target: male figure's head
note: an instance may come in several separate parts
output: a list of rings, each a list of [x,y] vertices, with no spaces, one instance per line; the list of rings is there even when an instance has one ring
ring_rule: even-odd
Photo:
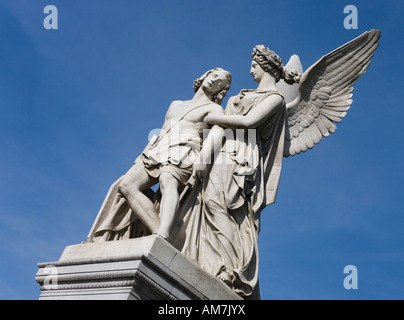
[[[213,96],[212,101],[216,103],[220,104],[225,96],[230,87],[231,83],[231,74],[227,71],[221,68],[216,68],[208,71],[203,75],[195,80],[193,89],[196,93],[200,89],[204,90],[205,93]]]

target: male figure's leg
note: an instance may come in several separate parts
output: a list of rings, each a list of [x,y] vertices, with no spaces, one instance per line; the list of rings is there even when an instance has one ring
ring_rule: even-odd
[[[162,172],[160,175],[160,188],[162,196],[160,207],[160,225],[159,229],[157,233],[164,238],[168,238],[173,222],[175,215],[178,210],[179,206],[179,191],[180,183],[174,176],[167,172]]]
[[[157,183],[158,179],[152,177],[145,171],[143,161],[139,161],[133,165],[125,175],[122,180],[119,187],[119,191],[126,199],[133,212],[151,232],[157,232],[159,225],[159,221],[158,214],[153,204],[148,197],[141,192],[151,187]]]

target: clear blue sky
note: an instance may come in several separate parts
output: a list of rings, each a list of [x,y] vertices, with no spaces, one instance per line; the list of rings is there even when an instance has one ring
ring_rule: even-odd
[[[402,62],[404,1],[378,1],[160,0],[113,1],[42,0],[1,0],[0,8],[0,299],[38,299],[39,287],[34,280],[37,269],[36,262],[57,261],[65,246],[85,240],[110,185],[128,169],[146,144],[149,131],[162,125],[166,110],[172,100],[192,98],[192,81],[213,66],[225,68],[233,74],[232,87],[223,104],[241,89],[257,87],[249,73],[251,50],[257,44],[266,44],[286,61],[291,54],[298,53],[305,69],[327,53],[368,30],[375,28],[382,30],[381,44],[367,73],[356,83],[352,108],[335,133],[308,152],[285,160],[276,204],[267,207],[262,214],[262,229],[259,240],[261,293],[263,299],[404,299],[404,218],[401,200],[404,174],[402,165],[403,145]],[[59,11],[59,30],[45,30],[43,8],[49,4],[55,4]],[[357,5],[359,15],[359,30],[345,30],[343,8],[349,4]],[[359,290],[345,290],[343,269],[347,265],[356,265],[359,273]]]

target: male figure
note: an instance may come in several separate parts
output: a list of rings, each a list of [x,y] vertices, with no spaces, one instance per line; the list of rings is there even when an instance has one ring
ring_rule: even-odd
[[[168,237],[174,217],[178,209],[179,203],[179,189],[186,184],[193,172],[193,163],[196,159],[201,148],[203,129],[209,128],[202,120],[210,113],[224,113],[220,104],[230,87],[231,79],[230,73],[220,68],[216,68],[208,71],[194,82],[195,95],[191,100],[183,101],[174,101],[168,109],[162,131],[157,141],[151,141],[145,150],[132,167],[124,176],[119,186],[119,191],[126,199],[133,212],[151,232],[155,233],[164,238]],[[162,196],[160,206],[160,219],[152,202],[142,192],[159,182]]]

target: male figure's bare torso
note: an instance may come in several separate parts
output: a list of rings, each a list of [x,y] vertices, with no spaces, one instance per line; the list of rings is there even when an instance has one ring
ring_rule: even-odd
[[[222,69],[212,69],[193,83],[198,85],[194,89],[196,93],[191,100],[172,102],[166,114],[164,123],[158,139],[149,145],[143,153],[143,161],[136,161],[133,167],[129,170],[120,183],[119,192],[125,197],[135,216],[139,218],[150,231],[167,238],[169,233],[174,216],[178,209],[179,201],[179,190],[181,185],[185,185],[192,174],[192,166],[202,146],[203,130],[208,128],[208,124],[204,123],[204,118],[209,114],[223,114],[223,109],[219,104],[230,87],[231,75]],[[160,215],[156,212],[153,203],[141,192],[159,182],[160,184],[161,197],[160,206]]]
[[[162,130],[164,132],[166,132],[177,123],[182,134],[187,133],[193,134],[197,136],[202,137],[203,129],[207,128],[203,121],[206,116],[211,113],[218,113],[222,115],[223,111],[222,107],[215,103],[211,102],[197,102],[190,100],[185,101],[174,101],[170,106],[167,112]]]

